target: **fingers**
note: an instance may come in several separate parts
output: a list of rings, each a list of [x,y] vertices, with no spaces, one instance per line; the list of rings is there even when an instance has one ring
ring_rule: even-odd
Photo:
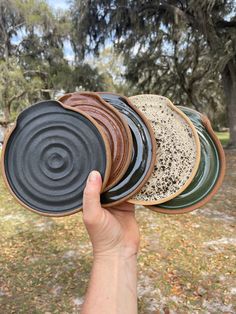
[[[127,202],[124,202],[124,203],[114,206],[108,209],[113,215],[117,219],[119,220],[122,225],[126,225],[127,224],[135,218],[135,209],[134,205]]]
[[[111,207],[110,209],[113,210],[128,212],[134,212],[135,208],[133,204],[126,202],[123,203],[118,205],[116,205]]]
[[[100,195],[102,184],[102,180],[101,176],[99,172],[94,170],[89,174],[83,196],[83,216],[85,223],[88,222],[93,222],[93,221],[99,214],[102,210],[100,202]]]

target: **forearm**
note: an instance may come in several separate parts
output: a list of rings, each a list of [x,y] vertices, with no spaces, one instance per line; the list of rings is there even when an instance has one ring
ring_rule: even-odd
[[[136,255],[132,255],[131,257],[115,256],[105,256],[95,257],[88,289],[81,314],[137,314],[137,262]]]

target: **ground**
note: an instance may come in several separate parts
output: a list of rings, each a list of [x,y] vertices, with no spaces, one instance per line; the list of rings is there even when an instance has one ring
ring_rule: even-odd
[[[222,188],[209,204],[200,209],[188,214],[171,216],[156,213],[142,207],[136,209],[136,216],[141,230],[141,247],[138,259],[139,275],[138,294],[139,314],[194,313],[236,313],[236,200],[236,151],[226,151],[227,159],[227,173]],[[54,314],[79,313],[87,285],[92,260],[91,247],[83,225],[80,213],[66,218],[45,218],[20,207],[12,198],[4,186],[0,177],[0,313]]]

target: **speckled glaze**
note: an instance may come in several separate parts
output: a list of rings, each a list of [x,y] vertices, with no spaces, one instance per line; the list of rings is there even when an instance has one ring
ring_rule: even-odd
[[[50,216],[63,216],[75,213],[82,209],[83,192],[88,174],[95,169],[101,173],[103,180],[102,191],[108,181],[111,168],[111,156],[109,144],[105,135],[99,125],[90,116],[83,112],[65,105],[57,101],[50,100],[37,103],[23,111],[18,117],[14,126],[6,135],[3,146],[1,163],[3,176],[5,183],[12,194],[21,205],[39,214]]]
[[[156,158],[156,163],[152,174],[147,182],[140,192],[129,202],[142,205],[153,205],[163,203],[175,197],[185,190],[192,180],[198,168],[200,159],[200,142],[196,131],[193,125],[186,115],[182,113],[179,109],[174,106],[168,98],[161,96],[148,94],[133,96],[129,98],[132,102],[149,120],[152,125],[157,143]]]
[[[187,189],[178,196],[168,202],[155,206],[148,206],[148,208],[161,213],[174,214],[180,214],[192,211],[206,204],[215,194],[217,192],[223,181],[225,170],[225,158],[224,151],[220,142],[212,130],[209,119],[198,112],[190,108],[179,106],[178,108],[182,110],[191,120],[197,131],[200,139],[201,147],[201,159],[199,168],[193,180]]]
[[[131,159],[133,142],[131,133],[127,123],[120,113],[112,106],[104,101],[100,96],[95,93],[91,92],[76,92],[74,93],[66,94],[58,99],[65,105],[72,107],[80,109],[88,114],[97,121],[97,123],[101,126],[107,137],[109,142],[112,156],[112,164],[110,177],[107,185],[105,190],[108,190],[118,183],[125,173],[130,163]]]
[[[101,195],[101,200],[104,207],[114,206],[129,199],[141,189],[152,173],[155,162],[155,157],[156,145],[153,131],[149,122],[143,114],[125,97],[120,95],[109,93],[99,93],[100,96],[107,102],[113,106],[123,114],[131,130],[133,141],[133,150],[131,163],[127,171],[118,184],[108,191]]]

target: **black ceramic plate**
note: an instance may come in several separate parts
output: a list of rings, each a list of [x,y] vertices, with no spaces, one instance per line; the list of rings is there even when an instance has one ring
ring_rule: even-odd
[[[141,112],[133,106],[127,98],[116,94],[108,93],[98,93],[102,98],[121,112],[124,116],[130,128],[133,139],[133,150],[131,162],[129,167],[125,174],[118,184],[106,192],[101,195],[101,202],[106,207],[115,205],[129,199],[143,187],[153,170],[155,159],[156,145],[154,135],[149,122]]]
[[[56,216],[61,216],[73,213],[81,209],[83,192],[89,172],[94,169],[98,170],[101,174],[105,185],[108,179],[110,171],[110,155],[108,143],[95,122],[85,114],[77,110],[69,109],[57,101],[45,101],[36,104],[25,110],[19,115],[15,127],[7,137],[4,144],[3,155],[3,164],[4,176],[7,184],[13,194],[23,206],[42,214]]]

